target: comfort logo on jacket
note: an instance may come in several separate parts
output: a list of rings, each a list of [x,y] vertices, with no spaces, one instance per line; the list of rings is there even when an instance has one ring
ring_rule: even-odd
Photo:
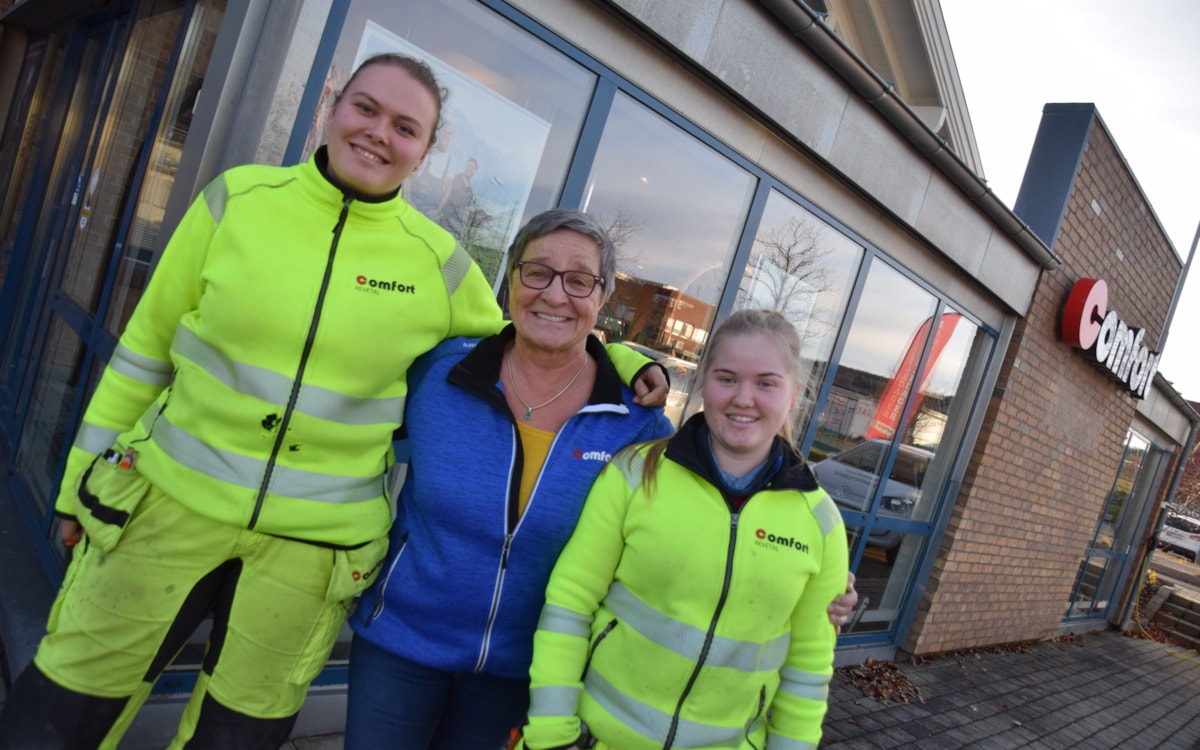
[[[757,540],[755,544],[765,548],[769,548],[774,545],[792,548],[804,553],[809,553],[809,548],[807,544],[792,537],[779,536],[772,534],[761,528],[759,528],[755,533]]]
[[[411,294],[415,294],[415,285],[411,284],[407,284],[394,280],[384,280],[372,279],[363,275],[357,275],[356,280],[357,285],[356,291],[378,295],[382,292],[387,291],[391,291],[399,293]]]
[[[588,461],[596,461],[607,462],[612,459],[612,454],[605,451],[585,451],[577,447],[572,454],[576,459]]]

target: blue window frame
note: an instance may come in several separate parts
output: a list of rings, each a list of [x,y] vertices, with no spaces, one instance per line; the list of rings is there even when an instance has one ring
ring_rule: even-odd
[[[745,217],[724,264],[729,275],[715,300],[707,328],[737,306],[740,280],[753,256],[757,231],[773,195],[781,196],[808,212],[829,229],[862,249],[861,264],[846,299],[847,314],[829,352],[829,367],[812,393],[811,415],[799,446],[806,454],[816,445],[821,416],[841,394],[835,385],[837,365],[845,355],[856,312],[864,309],[868,277],[884,269],[930,300],[929,320],[942,321],[951,314],[975,335],[958,353],[971,356],[970,371],[963,376],[947,443],[937,452],[941,468],[934,497],[924,497],[921,513],[903,517],[880,511],[883,495],[878,494],[864,512],[846,511],[846,519],[864,530],[854,549],[854,565],[862,564],[868,550],[868,533],[893,533],[919,540],[910,556],[900,589],[889,583],[888,598],[895,600],[895,590],[901,591],[900,603],[881,632],[843,636],[844,643],[900,639],[918,602],[909,593],[914,582],[928,573],[932,560],[931,551],[945,526],[939,523],[944,505],[952,502],[966,458],[958,443],[968,432],[966,425],[977,419],[979,390],[983,372],[992,367],[997,332],[906,268],[772,174],[766,166],[752,162],[600,61],[500,0],[476,0],[470,7],[494,12],[496,23],[514,25],[594,76],[586,111],[580,122],[569,165],[558,188],[556,205],[587,206],[594,168],[615,109],[624,99],[636,102],[749,176],[752,186],[742,210]],[[336,6],[342,11],[329,24],[318,48],[305,99],[299,110],[285,159],[290,162],[303,158],[306,142],[311,146],[310,129],[320,105],[319,98],[340,43],[345,47],[346,16],[351,13],[349,4]],[[902,425],[919,418],[930,397],[913,386],[896,398]],[[927,335],[914,343],[915,367],[922,373],[937,364],[943,340]],[[898,459],[901,437],[890,443],[883,472]],[[453,3],[459,12],[469,0],[442,0],[443,6]],[[425,13],[437,4],[421,4]]]

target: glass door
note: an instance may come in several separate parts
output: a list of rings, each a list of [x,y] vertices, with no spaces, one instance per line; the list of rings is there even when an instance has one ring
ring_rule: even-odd
[[[39,212],[30,249],[31,262],[18,308],[20,347],[5,344],[5,375],[10,395],[7,403],[20,427],[15,463],[37,514],[49,528],[49,510],[75,423],[145,285],[166,202],[226,0],[153,0],[141,3],[133,16],[115,20],[84,38],[78,82],[67,98],[67,124],[59,141],[61,160],[53,165],[45,207]]]
[[[29,395],[24,387],[28,379],[30,354],[37,329],[36,320],[49,286],[47,278],[53,262],[51,249],[57,242],[56,232],[82,158],[81,144],[94,124],[95,112],[100,108],[119,38],[119,24],[111,22],[74,34],[66,44],[52,36],[44,44],[49,49],[29,50],[24,61],[22,103],[29,103],[24,122],[10,122],[5,132],[4,153],[13,165],[4,187],[3,249],[6,260],[4,284],[0,292],[0,329],[4,343],[0,364],[0,411],[6,431],[12,437],[18,433]],[[20,126],[20,137],[12,132]],[[11,150],[19,147],[21,157]]]
[[[1128,434],[1122,461],[1108,499],[1097,523],[1093,541],[1080,562],[1066,616],[1067,620],[1106,617],[1116,602],[1120,586],[1129,576],[1131,559],[1135,553],[1135,542],[1144,530],[1153,501],[1158,495],[1171,455],[1152,444],[1143,436],[1131,430]]]
[[[23,209],[12,217],[18,222],[13,245],[13,260],[7,273],[3,297],[6,303],[7,326],[3,356],[3,403],[6,431],[19,442],[22,428],[39,438],[25,445],[25,468],[38,517],[43,517],[56,457],[44,454],[41,461],[31,460],[32,453],[49,448],[50,442],[62,443],[61,425],[55,425],[55,414],[34,401],[33,377],[37,352],[45,337],[45,310],[53,291],[52,277],[60,260],[58,250],[72,202],[75,179],[87,154],[84,147],[94,131],[110,87],[117,49],[122,42],[120,21],[112,21],[74,33],[67,43],[60,80],[74,80],[74,86],[58,86],[52,100],[40,105],[48,119],[58,127],[38,165],[30,181],[45,186],[40,201],[30,194]],[[26,134],[39,127],[37,116],[26,122]],[[9,197],[16,199],[23,190],[10,184]]]

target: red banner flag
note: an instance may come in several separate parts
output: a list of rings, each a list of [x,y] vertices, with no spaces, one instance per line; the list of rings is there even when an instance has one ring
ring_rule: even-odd
[[[932,317],[925,320],[914,334],[899,368],[884,390],[864,438],[876,438],[891,439],[894,435],[899,422],[906,397],[914,381],[918,361],[932,322]],[[924,388],[925,382],[962,316],[957,313],[945,313],[938,328],[928,362],[919,380],[920,388]]]

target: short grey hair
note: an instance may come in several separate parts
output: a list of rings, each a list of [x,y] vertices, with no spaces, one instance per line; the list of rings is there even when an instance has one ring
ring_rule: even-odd
[[[509,249],[506,276],[511,279],[519,261],[523,258],[524,251],[530,243],[560,229],[576,232],[594,241],[598,245],[600,260],[600,271],[605,295],[611,294],[615,287],[616,259],[616,250],[606,230],[593,218],[578,209],[554,208],[537,214],[521,227]]]

